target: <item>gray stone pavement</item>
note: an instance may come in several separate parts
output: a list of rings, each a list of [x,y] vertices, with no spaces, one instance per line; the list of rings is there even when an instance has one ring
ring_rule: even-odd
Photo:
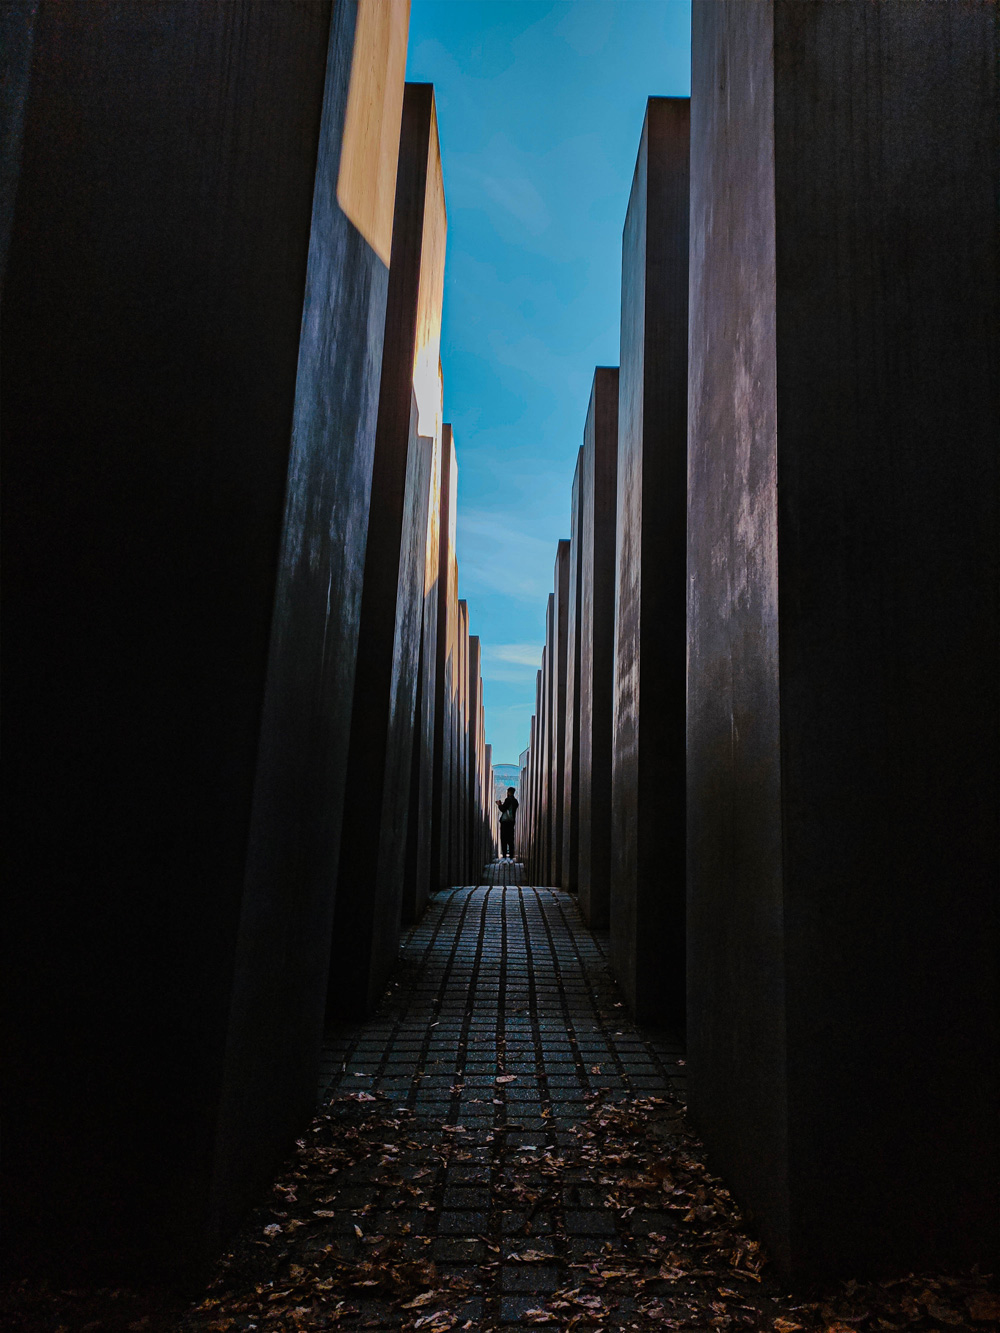
[[[453,1277],[469,1272],[471,1297],[459,1313],[474,1326],[502,1327],[518,1323],[544,1294],[566,1284],[566,1265],[599,1251],[616,1233],[615,1217],[596,1181],[581,1179],[565,1187],[555,1208],[532,1190],[532,1162],[569,1145],[597,1094],[608,1100],[684,1094],[682,1047],[667,1035],[641,1031],[630,1020],[606,966],[606,937],[586,929],[570,893],[523,884],[520,864],[495,861],[484,873],[485,884],[438,893],[403,942],[400,963],[380,1007],[371,1020],[329,1033],[325,1054],[322,1093],[330,1099],[364,1092],[405,1111],[415,1136],[428,1135],[428,1166],[423,1204],[400,1213],[394,1190],[372,1181],[353,1190],[358,1209],[337,1229],[403,1233]],[[444,1135],[455,1146],[446,1164],[431,1149]],[[377,1302],[359,1312],[377,1319]],[[483,1287],[484,1262],[493,1276]],[[352,1201],[341,1193],[339,1210]]]
[[[953,1329],[995,1322],[1000,1300],[981,1273],[789,1289],[777,1275],[683,1117],[684,1064],[679,1043],[631,1023],[606,966],[606,940],[584,928],[570,894],[523,884],[520,865],[493,863],[481,884],[439,893],[404,941],[400,961],[378,1010],[369,1021],[329,1034],[320,1107],[272,1188],[235,1240],[201,1299],[169,1333],[320,1333],[334,1328],[406,1333],[512,1333],[534,1325],[580,1333],[736,1333],[830,1333],[834,1329],[927,1330],[924,1311]],[[126,1327],[168,1333],[167,1326],[131,1321]]]

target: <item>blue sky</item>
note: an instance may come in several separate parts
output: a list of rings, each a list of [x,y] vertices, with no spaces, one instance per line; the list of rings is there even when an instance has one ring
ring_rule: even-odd
[[[595,365],[618,365],[621,235],[647,95],[688,95],[690,80],[690,5],[682,0],[412,0],[407,78],[435,84],[449,225],[442,344],[445,419],[454,426],[459,465],[458,553],[461,595],[469,600],[471,631],[482,637],[487,734],[497,763],[513,763],[527,743],[557,541],[568,536],[571,485]]]

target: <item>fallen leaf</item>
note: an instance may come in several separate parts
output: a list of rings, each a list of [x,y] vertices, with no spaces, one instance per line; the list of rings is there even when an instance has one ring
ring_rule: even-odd
[[[411,1300],[403,1304],[400,1308],[407,1309],[416,1309],[428,1304],[436,1300],[440,1299],[440,1293],[432,1290],[423,1293]]]
[[[413,1326],[415,1330],[426,1329],[428,1333],[442,1333],[454,1327],[458,1317],[443,1309],[417,1319]]]

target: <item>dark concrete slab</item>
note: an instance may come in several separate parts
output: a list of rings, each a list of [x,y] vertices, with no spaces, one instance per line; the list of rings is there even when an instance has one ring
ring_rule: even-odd
[[[476,883],[485,863],[485,849],[482,839],[481,821],[482,805],[482,768],[483,758],[480,727],[482,706],[481,657],[481,642],[478,635],[470,635],[468,661],[469,733],[469,758],[467,788],[468,872]]]
[[[434,799],[434,764],[437,706],[437,647],[438,639],[442,432],[439,422],[432,443],[424,563],[424,585],[419,674],[415,712],[416,730],[411,769],[410,819],[407,832],[407,849],[403,881],[402,920],[409,922],[417,920],[423,911],[432,888],[432,844],[436,822]]]
[[[529,807],[529,785],[532,781],[529,777],[529,764],[531,764],[531,745],[522,750],[517,760],[521,775],[517,781],[517,798],[521,803],[521,807],[517,812],[517,825],[515,831],[515,850],[518,861],[524,861],[528,841],[524,831],[528,827]]]
[[[433,430],[437,399],[436,379],[421,380],[421,367],[439,362],[446,228],[446,217],[433,91],[430,84],[407,84],[403,102],[383,354],[350,741],[346,795],[327,1000],[328,1016],[364,1016],[375,1005],[398,950],[422,622],[428,506],[433,442],[425,432]]]
[[[457,882],[467,883],[470,875],[468,833],[469,738],[469,612],[467,599],[459,599],[457,679],[458,715],[458,768],[455,780],[454,804],[456,821],[456,865],[455,876]]]
[[[2,292],[19,178],[28,93],[30,89],[35,30],[40,0],[8,0],[0,11],[0,60],[3,66],[0,81],[0,297]]]
[[[580,684],[581,606],[582,585],[581,578],[582,496],[583,447],[578,452],[572,488],[567,627],[567,655],[564,756],[563,761],[563,835],[560,885],[569,891],[576,892],[578,887],[579,833]]]
[[[493,797],[492,745],[487,744],[485,748],[485,776],[487,784],[489,832],[489,845],[494,857],[498,847],[498,826],[496,810]]]
[[[541,704],[541,670],[536,672],[536,706],[530,722],[529,805],[527,827],[528,848],[529,858],[526,868],[531,879],[537,879],[539,834],[538,815],[539,793],[539,715]]]
[[[996,1255],[998,1218],[997,1051],[998,686],[997,551],[1000,327],[995,183],[999,170],[996,6],[744,4],[695,4],[692,143],[689,843],[691,1104],[719,1169],[750,1208],[779,1263],[801,1272],[936,1268]]]
[[[550,821],[551,847],[549,861],[551,883],[556,886],[562,883],[565,754],[566,748],[567,706],[568,632],[570,594],[570,541],[565,539],[558,542],[554,573],[553,629],[554,633],[552,693],[553,703],[552,726],[551,791],[551,810]]]
[[[546,614],[546,640],[542,655],[541,676],[541,693],[539,715],[539,753],[538,866],[538,882],[547,884],[551,877],[550,859],[551,849],[551,772],[552,750],[552,695],[553,625],[554,595],[549,593]]]
[[[311,6],[70,3],[39,8],[3,299],[6,589],[6,763],[13,778],[5,885],[9,907],[5,983],[16,1023],[5,1043],[5,1086],[19,1090],[6,1115],[8,1260],[65,1269],[172,1274],[204,1257],[267,1180],[314,1101],[338,847],[388,272],[382,215],[355,208],[357,189],[392,195],[402,74],[406,14],[382,31],[390,46],[362,40],[370,122],[349,118],[356,3]]]
[[[599,367],[595,370],[585,427],[580,468],[580,568],[581,588],[580,643],[578,818],[578,878],[580,910],[589,926],[605,929],[609,922],[612,830],[611,803],[614,721],[614,674],[619,377],[618,368]]]
[[[651,98],[648,102],[623,239],[623,262],[618,474],[616,698],[612,794],[611,955],[614,972],[637,1015],[667,1025],[683,1021],[685,987],[685,834],[686,496],[689,101],[682,98]]]
[[[452,427],[446,423],[443,428],[438,536],[439,555],[437,575],[438,597],[436,636],[436,663],[432,811],[430,862],[430,891],[451,885],[454,866],[452,797],[456,764],[456,716],[455,711],[457,631],[457,565],[455,555],[455,542],[457,518],[457,464]]]

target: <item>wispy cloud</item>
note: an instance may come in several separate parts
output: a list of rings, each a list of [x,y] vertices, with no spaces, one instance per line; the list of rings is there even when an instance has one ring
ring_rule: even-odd
[[[547,596],[551,582],[555,552],[550,539],[535,537],[512,526],[505,510],[467,509],[460,511],[458,519],[460,550],[460,576],[465,593],[487,590],[502,593],[518,601],[533,603]]]
[[[537,671],[540,665],[542,649],[540,644],[527,644],[519,643],[494,645],[484,642],[482,661],[483,679],[492,683],[517,685],[522,688],[529,688],[533,685]]]
[[[490,645],[486,651],[490,657],[499,661],[527,666],[537,669],[540,663],[541,647],[535,644],[514,644]]]

